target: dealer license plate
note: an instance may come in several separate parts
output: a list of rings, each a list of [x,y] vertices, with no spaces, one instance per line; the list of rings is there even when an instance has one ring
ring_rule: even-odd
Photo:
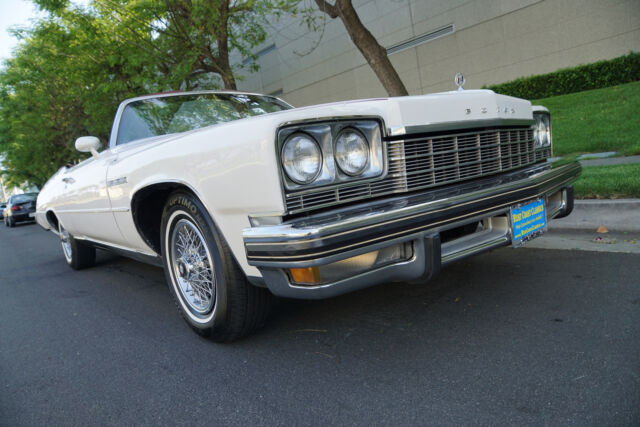
[[[510,214],[513,238],[512,243],[514,247],[520,246],[525,242],[543,233],[546,229],[546,212],[544,200],[540,199],[529,203],[512,207]]]
[[[29,213],[28,216],[29,218],[33,218],[35,217],[35,213]]]

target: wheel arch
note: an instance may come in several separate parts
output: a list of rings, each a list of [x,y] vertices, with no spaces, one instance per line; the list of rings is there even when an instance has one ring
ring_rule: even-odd
[[[46,211],[45,216],[46,221],[54,232],[57,233],[59,229],[59,221],[57,217],[57,216],[53,210],[50,209]]]
[[[182,190],[195,195],[191,188],[184,184],[176,182],[167,182],[154,183],[138,189],[133,195],[131,199],[131,213],[136,230],[146,244],[158,254],[161,254],[161,231],[162,213],[168,197],[175,191]]]
[[[165,204],[172,193],[176,191],[183,191],[192,195],[201,202],[216,227],[218,227],[211,211],[205,203],[202,197],[189,185],[183,182],[173,181],[163,181],[149,184],[136,190],[131,198],[131,213],[136,230],[146,244],[159,255],[162,255],[161,242],[161,232],[162,216]]]

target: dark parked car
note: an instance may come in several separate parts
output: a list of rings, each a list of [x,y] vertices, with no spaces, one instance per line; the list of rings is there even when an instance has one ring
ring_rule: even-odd
[[[0,217],[4,218],[3,217],[4,213],[4,210],[6,206],[6,202],[0,202]]]
[[[34,221],[34,213],[36,209],[36,200],[39,193],[27,193],[10,196],[3,213],[5,225],[12,228],[17,222],[28,221]]]

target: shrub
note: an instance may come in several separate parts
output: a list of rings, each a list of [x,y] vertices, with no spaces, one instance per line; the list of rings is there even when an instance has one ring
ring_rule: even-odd
[[[571,68],[561,69],[551,73],[520,78],[515,80],[500,84],[485,87],[498,93],[528,99],[536,99],[593,89],[607,87],[640,80],[640,53],[631,52],[627,55],[608,60],[604,60]]]

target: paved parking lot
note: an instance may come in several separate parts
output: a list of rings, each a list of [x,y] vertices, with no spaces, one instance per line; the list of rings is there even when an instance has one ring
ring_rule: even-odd
[[[627,254],[504,248],[446,268],[436,281],[426,285],[388,284],[326,301],[282,301],[263,330],[230,346],[214,344],[192,333],[174,309],[160,269],[102,253],[96,268],[75,273],[65,265],[56,237],[33,224],[0,231],[0,425],[136,424],[224,425],[229,424],[529,424],[638,425],[640,421],[640,254]]]

